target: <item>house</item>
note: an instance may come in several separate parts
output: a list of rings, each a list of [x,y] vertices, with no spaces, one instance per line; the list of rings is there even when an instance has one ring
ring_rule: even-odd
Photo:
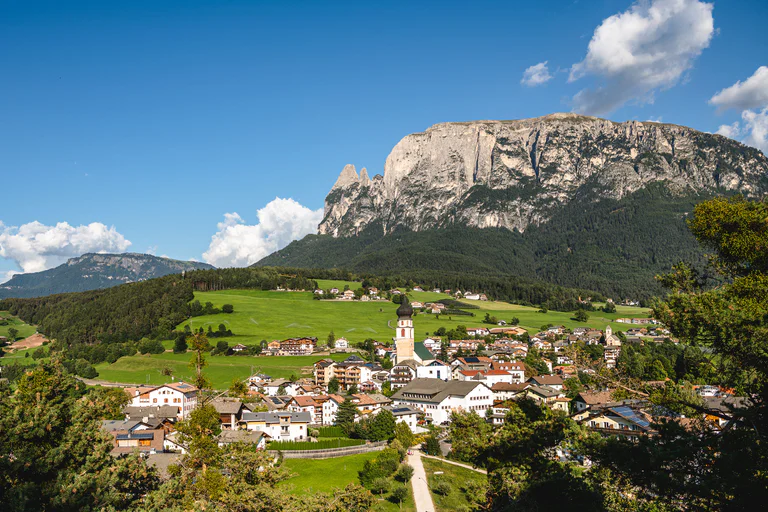
[[[481,377],[488,387],[492,387],[493,384],[504,382],[507,383],[512,383],[516,382],[516,376],[514,377],[510,372],[503,370],[497,370],[491,369],[485,371],[481,373]]]
[[[521,383],[514,383],[501,382],[494,384],[491,388],[492,391],[496,400],[503,400],[516,399],[525,396],[525,392],[531,384],[525,382]]]
[[[453,378],[455,380],[461,381],[478,380],[482,380],[481,378],[477,378],[478,376],[482,376],[483,370],[467,370],[460,367],[456,367],[454,371]]]
[[[154,406],[144,407],[128,406],[124,407],[123,412],[127,420],[138,420],[156,429],[161,424],[166,431],[172,430],[172,426],[178,419],[178,408],[170,405],[163,405],[161,406]]]
[[[247,349],[248,348],[246,345],[240,344],[238,344],[233,347],[232,346],[232,351],[235,352],[241,352]]]
[[[435,360],[428,364],[416,367],[416,378],[432,378],[444,380],[451,380],[452,377],[451,366],[443,361]]]
[[[463,296],[464,299],[471,300],[481,300],[481,295],[476,293],[465,293]]]
[[[280,378],[269,382],[262,385],[262,389],[265,394],[269,396],[276,396],[284,393],[280,393],[280,388],[286,389],[286,387],[292,384],[289,380]]]
[[[287,406],[286,409],[291,412],[305,412],[310,414],[311,419],[311,423],[318,424],[322,424],[323,420],[322,416],[323,412],[323,403],[327,400],[327,396],[319,395],[315,397],[314,396],[303,396],[296,396],[292,397]]]
[[[612,401],[611,399],[612,391],[582,391],[572,401],[576,413],[590,409],[599,407]]]
[[[279,412],[248,412],[244,413],[239,425],[246,430],[262,432],[274,440],[287,441],[296,441],[305,440],[308,435],[308,426],[311,421],[310,413],[303,412],[277,411]]]
[[[221,447],[234,443],[242,443],[256,446],[256,448],[261,450],[265,449],[267,440],[269,437],[264,432],[258,431],[242,430],[238,429],[236,430],[222,430],[220,434],[216,437],[218,446]]]
[[[237,428],[238,421],[241,419],[243,412],[249,411],[241,401],[237,399],[224,397],[220,397],[211,401],[210,403],[216,410],[219,415],[220,422],[223,429],[232,429]]]
[[[544,403],[554,410],[560,410],[567,413],[570,399],[566,398],[562,391],[546,386],[531,385],[526,391],[526,396],[537,402]]]
[[[482,337],[484,336],[488,336],[490,333],[488,329],[484,327],[478,327],[474,328],[468,328],[467,330],[467,334],[471,336],[478,336]]]
[[[347,290],[342,293],[342,300],[353,300],[355,297],[355,293],[351,290]]]
[[[320,289],[316,289],[315,291],[314,289],[314,294],[319,295],[324,295],[324,290]]]
[[[591,429],[600,432],[604,434],[625,436],[631,439],[636,439],[641,435],[646,435],[654,432],[650,424],[651,417],[646,413],[637,408],[626,405],[619,406],[596,410],[581,421]]]
[[[311,355],[317,348],[317,337],[301,337],[299,338],[290,338],[279,342],[279,355]],[[270,349],[272,345],[270,342]]]
[[[192,409],[197,406],[198,389],[192,385],[179,380],[179,382],[153,387],[144,386],[124,388],[131,399],[130,405],[135,407],[169,405],[177,408],[177,419],[181,420],[186,419]]]
[[[122,455],[137,452],[146,454],[155,453],[160,453],[164,451],[163,443],[164,445],[165,432],[162,428],[154,429],[141,422],[133,420],[124,420],[112,421],[108,420],[102,422],[102,429],[113,436],[114,444],[111,455]]]
[[[340,350],[345,351],[349,348],[349,344],[348,340],[342,337],[337,339],[336,339],[334,343],[334,347],[336,350]]]
[[[563,387],[563,380],[559,376],[547,375],[540,375],[529,378],[528,382],[536,386],[546,386],[551,388],[557,391],[562,391]]]
[[[329,292],[334,295],[338,295],[340,291],[338,288],[334,287],[330,289]]]
[[[392,367],[389,377],[392,389],[402,388],[413,380],[417,378],[418,369],[420,365],[410,358],[401,362],[399,362]]]
[[[371,295],[375,296],[378,295],[378,288],[374,287],[370,287],[368,290],[368,294]]]
[[[412,308],[417,309],[419,309],[424,308],[424,304],[422,302],[416,301],[412,301],[411,304]]]
[[[404,423],[409,426],[409,427],[413,433],[420,433],[426,430],[418,426],[418,422],[421,412],[418,410],[408,406],[394,406],[396,407],[386,406],[382,408],[392,413],[395,418],[396,423]]]
[[[493,393],[485,384],[475,381],[450,381],[446,382],[438,379],[417,379],[395,392],[392,399],[395,406],[408,406],[423,412],[426,421],[435,424],[447,424],[450,420],[451,413],[455,411],[474,411],[482,416],[493,403]]]
[[[487,370],[491,368],[494,362],[493,360],[488,357],[480,356],[472,356],[468,357],[463,357],[455,359],[451,364],[454,366],[460,366],[464,369],[477,370]]]
[[[500,361],[492,363],[492,368],[495,370],[500,370],[508,372],[512,377],[511,382],[516,383],[521,383],[525,381],[525,367],[523,363],[517,362],[507,362]]]

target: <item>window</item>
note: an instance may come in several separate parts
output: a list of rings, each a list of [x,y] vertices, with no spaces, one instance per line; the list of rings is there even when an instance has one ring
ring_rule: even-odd
[[[153,403],[157,403],[157,398],[153,398]]]

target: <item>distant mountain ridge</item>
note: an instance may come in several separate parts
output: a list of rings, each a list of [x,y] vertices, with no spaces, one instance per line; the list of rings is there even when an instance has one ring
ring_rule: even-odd
[[[12,279],[0,286],[0,298],[16,297],[21,298],[36,297],[62,293],[76,292],[106,288],[122,284],[150,279],[181,272],[202,269],[213,269],[214,267],[206,263],[176,260],[145,254],[133,253],[111,254],[88,253],[78,257],[72,258],[60,266],[40,272],[14,275]]]

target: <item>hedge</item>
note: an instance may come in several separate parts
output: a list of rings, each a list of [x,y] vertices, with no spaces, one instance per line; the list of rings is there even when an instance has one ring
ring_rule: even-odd
[[[267,446],[267,450],[318,450],[335,448],[364,445],[366,441],[357,439],[328,439],[316,442],[302,441],[276,441],[270,442]]]
[[[319,430],[319,438],[335,438],[346,437],[346,435],[341,427],[337,426],[328,426],[326,427],[320,427],[316,430]]]

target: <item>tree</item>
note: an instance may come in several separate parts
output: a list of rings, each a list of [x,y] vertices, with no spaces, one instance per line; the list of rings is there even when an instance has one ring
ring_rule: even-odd
[[[234,308],[233,305],[229,304],[224,304],[222,307],[222,313],[230,314],[234,312]]]
[[[408,496],[408,490],[406,486],[399,486],[392,490],[391,497],[394,501],[398,503],[402,510],[402,503]]]
[[[403,447],[407,448],[411,447],[414,443],[414,437],[413,433],[408,425],[404,422],[398,422],[395,427],[395,439],[401,443]]]
[[[333,330],[331,330],[328,335],[327,338],[327,346],[330,348],[334,347],[336,338]]]
[[[18,329],[12,327],[7,330],[8,339],[9,338],[13,343],[17,338],[19,333]]]
[[[510,325],[516,326],[517,325],[518,325],[520,321],[518,317],[512,317],[510,321]]]
[[[602,309],[605,313],[614,313],[616,312],[616,308],[615,304],[611,301],[608,301]]]
[[[210,383],[206,376],[204,375],[203,370],[207,364],[204,354],[210,350],[210,345],[207,336],[203,333],[198,332],[191,337],[189,345],[194,352],[192,359],[189,366],[196,371],[193,380],[193,384],[201,390],[209,387]]]
[[[425,440],[422,448],[425,453],[429,455],[437,456],[441,454],[440,445],[437,438],[434,434],[429,436]]]
[[[385,409],[381,409],[374,417],[371,422],[370,440],[375,441],[388,441],[394,438],[395,434],[395,418],[391,412]]]
[[[491,426],[480,415],[474,412],[453,412],[451,415],[451,423],[449,429],[452,445],[451,454],[453,458],[466,462],[472,462],[479,456],[479,448],[487,438],[491,430]]]
[[[186,353],[188,346],[186,340],[186,335],[183,331],[177,335],[174,344],[173,352],[177,354],[182,353]]]
[[[339,392],[340,384],[338,379],[334,376],[329,380],[327,388],[329,394],[335,394]]]
[[[580,309],[576,310],[575,314],[574,315],[574,319],[579,322],[587,322],[589,319],[589,315],[586,311],[586,310],[580,308]]]
[[[246,384],[241,380],[237,378],[233,378],[230,386],[228,391],[230,396],[237,397],[244,397],[248,392],[248,388]]]
[[[66,374],[62,365],[56,362],[42,364],[20,377],[15,393],[0,391],[0,501],[6,511],[42,510],[125,510],[139,508],[139,501],[143,495],[154,490],[159,483],[156,471],[136,455],[118,459],[110,455],[113,445],[112,437],[100,429],[105,396],[102,391],[91,394],[83,383]]]
[[[353,384],[349,386],[347,390],[347,396],[356,394],[359,392],[357,384],[354,384],[353,382]]]
[[[406,483],[412,479],[414,472],[414,468],[407,464],[402,464],[398,470],[396,474],[396,478],[401,482]]]
[[[340,427],[348,434],[352,431],[358,411],[355,403],[350,400],[344,400],[339,406],[338,408],[335,425]]]

